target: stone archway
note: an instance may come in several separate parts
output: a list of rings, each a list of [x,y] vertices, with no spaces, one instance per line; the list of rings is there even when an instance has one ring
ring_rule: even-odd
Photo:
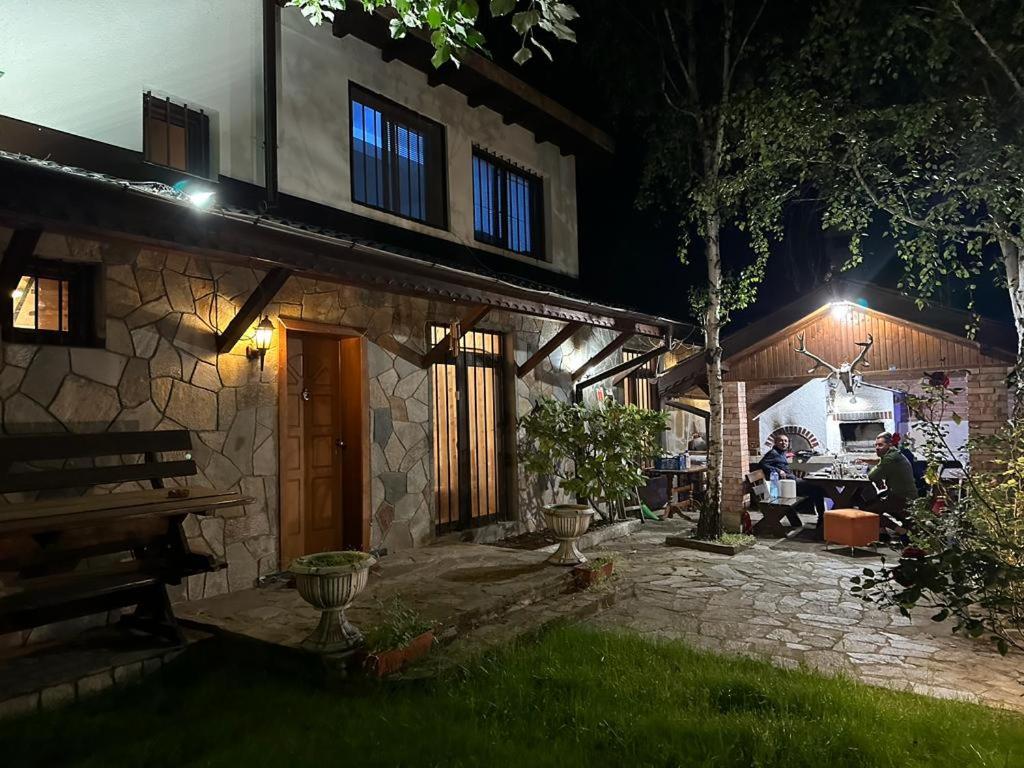
[[[803,427],[792,425],[784,425],[772,431],[765,442],[765,447],[771,447],[774,443],[776,436],[783,434],[789,436],[790,442],[790,449],[795,452],[817,450],[820,446],[820,442],[813,432]]]

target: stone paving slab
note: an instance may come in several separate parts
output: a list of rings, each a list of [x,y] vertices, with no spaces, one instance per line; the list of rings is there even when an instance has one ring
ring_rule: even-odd
[[[933,611],[920,610],[907,620],[896,611],[864,603],[849,591],[850,578],[878,561],[825,552],[822,543],[777,548],[763,542],[733,557],[664,546],[664,536],[680,531],[681,522],[650,524],[632,537],[607,544],[604,549],[621,555],[617,571],[633,593],[591,621],[598,627],[632,629],[653,637],[680,639],[709,650],[762,657],[787,668],[803,664],[822,671],[846,674],[867,683],[945,698],[955,698],[1024,711],[1024,667],[1019,653],[1001,657],[988,642],[952,635],[950,623],[937,624],[929,619]]]
[[[347,613],[349,620],[363,629],[379,621],[382,605],[396,595],[438,626],[440,639],[447,639],[501,615],[511,609],[566,592],[571,583],[568,568],[547,564],[543,553],[498,548],[484,544],[456,543],[403,551],[385,556],[371,571],[368,585]],[[289,648],[299,648],[318,620],[319,612],[303,601],[296,590],[280,583],[175,605],[175,614],[181,621]]]

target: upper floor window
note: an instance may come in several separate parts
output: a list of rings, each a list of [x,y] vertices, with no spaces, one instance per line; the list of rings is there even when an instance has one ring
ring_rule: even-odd
[[[473,195],[475,236],[477,240],[537,258],[543,258],[543,233],[542,181],[537,177],[478,149],[473,150]]]
[[[143,99],[144,116],[143,127],[144,156],[147,161],[184,171],[197,176],[211,177],[210,123],[208,115],[202,110],[175,103],[168,98],[162,98],[146,92]]]
[[[352,197],[355,202],[438,227],[446,227],[446,192],[444,130],[441,125],[353,85],[351,91],[351,165]]]
[[[97,265],[33,259],[19,280],[17,287],[7,299],[9,306],[3,314],[3,339],[15,343],[93,346],[99,342],[96,331],[95,298],[98,285],[98,270]]]

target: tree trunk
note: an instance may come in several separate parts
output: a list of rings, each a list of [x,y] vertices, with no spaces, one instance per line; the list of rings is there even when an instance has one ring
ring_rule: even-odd
[[[720,219],[717,212],[708,215],[705,224],[706,253],[708,277],[708,298],[704,321],[705,337],[705,356],[710,406],[710,414],[708,438],[708,475],[707,502],[702,506],[697,528],[697,537],[701,539],[718,539],[723,531],[722,524],[723,446],[724,428],[722,369],[722,351],[720,343],[722,270],[720,248]]]
[[[999,243],[1008,286],[1009,296],[1018,338],[1017,363],[1019,367],[1024,356],[1024,264],[1021,260],[1021,254],[1019,246],[1012,240],[1008,238],[1000,238]]]

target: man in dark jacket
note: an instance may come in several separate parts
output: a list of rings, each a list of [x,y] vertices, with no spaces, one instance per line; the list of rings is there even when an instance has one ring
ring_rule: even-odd
[[[770,482],[772,470],[777,472],[780,480],[785,479],[796,479],[796,495],[809,498],[818,517],[818,528],[822,529],[825,508],[823,491],[818,486],[796,478],[790,467],[788,455],[789,443],[788,435],[783,433],[775,436],[772,449],[766,452],[759,463],[760,468],[764,474],[766,482]],[[793,527],[801,526],[802,522],[797,513],[793,511],[786,516]]]
[[[875,438],[875,452],[879,459],[878,463],[869,473],[867,478],[877,485],[884,484],[885,493],[866,506],[867,510],[880,514],[889,527],[895,527],[899,533],[905,533],[903,524],[910,502],[918,496],[918,490],[911,464],[893,441],[893,435],[884,431]]]

